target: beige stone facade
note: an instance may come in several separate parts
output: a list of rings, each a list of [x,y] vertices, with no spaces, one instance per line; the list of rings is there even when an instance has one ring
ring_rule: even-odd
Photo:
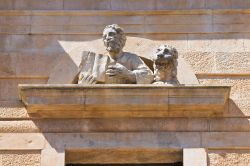
[[[129,161],[134,163],[171,162],[183,162],[184,166],[199,165],[218,166],[222,165],[245,166],[250,165],[250,48],[250,2],[246,0],[198,0],[68,0],[0,0],[0,161],[0,165],[25,165],[60,166],[70,163],[78,162],[87,163],[116,163]],[[102,52],[101,34],[104,26],[115,22],[125,28],[128,37],[125,51],[132,52],[146,58],[150,58],[151,52],[161,44],[173,45],[178,51],[180,58],[184,59],[191,67],[202,86],[231,86],[229,99],[225,104],[222,113],[203,114],[204,109],[192,111],[179,111],[169,112],[162,117],[136,117],[132,116],[101,118],[101,112],[99,117],[78,118],[74,119],[65,118],[44,118],[31,116],[20,98],[18,90],[18,84],[46,84],[52,76],[56,65],[64,63],[77,68],[82,51],[87,47],[91,51]]]

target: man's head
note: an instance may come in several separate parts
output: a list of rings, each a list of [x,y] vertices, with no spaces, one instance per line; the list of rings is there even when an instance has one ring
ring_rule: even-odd
[[[103,32],[103,37],[104,45],[106,46],[106,50],[114,54],[118,54],[122,50],[125,45],[126,39],[126,37],[122,28],[116,24],[114,24],[106,26]]]

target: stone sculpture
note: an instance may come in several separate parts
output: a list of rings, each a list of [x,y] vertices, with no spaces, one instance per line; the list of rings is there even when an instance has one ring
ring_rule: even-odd
[[[122,28],[116,24],[112,24],[105,27],[103,34],[103,41],[107,51],[109,55],[97,55],[94,53],[88,53],[88,57],[93,57],[92,63],[87,61],[92,58],[83,58],[82,62],[80,66],[81,70],[78,77],[78,84],[95,84],[99,83],[112,84],[149,84],[153,82],[153,74],[146,64],[141,60],[139,56],[128,52],[123,52],[123,48],[126,42],[126,37],[124,32]],[[97,66],[89,72],[89,68],[92,67],[87,65]]]
[[[177,79],[177,69],[178,61],[177,63],[178,54],[177,50],[174,47],[166,45],[161,45],[153,56],[154,78],[154,84],[164,84],[175,85],[179,84],[178,80]]]

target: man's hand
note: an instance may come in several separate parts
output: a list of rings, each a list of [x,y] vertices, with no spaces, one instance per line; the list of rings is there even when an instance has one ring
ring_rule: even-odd
[[[84,73],[80,73],[79,75],[79,79],[78,84],[85,84],[83,85],[90,84],[96,84],[97,83],[96,78],[92,75],[91,75]]]
[[[115,77],[119,78],[126,79],[133,83],[136,83],[136,77],[134,73],[126,68],[126,67],[118,63],[114,65],[109,65],[107,71],[106,70],[106,75],[108,75],[110,77]]]

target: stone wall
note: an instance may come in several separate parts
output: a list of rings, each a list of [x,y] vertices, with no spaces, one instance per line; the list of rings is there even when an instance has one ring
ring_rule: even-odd
[[[127,147],[145,145],[151,148],[160,147],[183,148],[206,148],[208,164],[213,166],[222,164],[233,165],[237,162],[242,165],[249,164],[248,157],[250,151],[240,149],[249,147],[250,127],[250,12],[250,2],[235,0],[202,0],[198,2],[193,0],[65,0],[0,0],[0,68],[0,137],[0,153],[2,165],[17,165],[24,161],[29,165],[35,165],[41,162],[44,165],[60,165],[64,163],[64,153],[61,146],[71,147],[109,147],[114,145]],[[207,117],[193,117],[189,115],[182,114],[164,119],[81,119],[76,120],[68,119],[39,119],[30,117],[19,99],[17,85],[23,83],[46,83],[53,68],[62,58],[73,62],[74,60],[87,45],[91,49],[96,49],[91,44],[101,44],[100,40],[103,27],[111,23],[117,23],[123,26],[129,37],[125,50],[137,53],[142,56],[149,57],[149,46],[157,46],[162,42],[176,47],[180,55],[191,65],[201,85],[227,85],[232,86],[228,108],[223,115]],[[106,143],[109,139],[113,140],[110,144]],[[240,148],[236,151],[229,148]],[[76,143],[70,142],[76,139]]]

